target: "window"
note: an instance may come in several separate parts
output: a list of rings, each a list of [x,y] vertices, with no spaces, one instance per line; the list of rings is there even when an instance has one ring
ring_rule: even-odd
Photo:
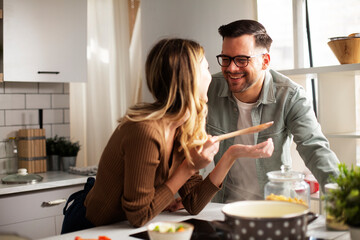
[[[294,60],[293,31],[293,24],[292,20],[293,16],[292,11],[292,1],[286,0],[258,0],[258,21],[263,24],[267,31],[270,36],[273,40],[272,46],[270,50],[271,60],[271,68],[276,69],[290,69],[294,68]]]
[[[338,65],[339,63],[335,56],[332,52],[327,43],[331,37],[346,36],[352,33],[360,32],[360,0],[308,0],[308,9],[313,62],[313,67],[323,66]],[[258,0],[258,19],[267,29],[274,42],[271,51],[271,67],[275,69],[289,69],[294,68],[294,57],[299,57],[294,55],[294,47],[293,34],[294,30],[293,23],[293,8],[292,4],[296,1],[284,0]],[[304,60],[303,67],[310,67],[308,51],[306,39],[305,10],[305,0],[297,0],[302,2],[303,15],[295,17],[303,24],[303,39],[298,39],[304,46],[303,56],[301,56]]]

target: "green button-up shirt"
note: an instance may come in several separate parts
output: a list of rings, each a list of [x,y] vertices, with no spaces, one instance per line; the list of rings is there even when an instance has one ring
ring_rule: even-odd
[[[272,171],[279,171],[282,164],[292,164],[290,152],[290,146],[293,139],[297,146],[296,148],[305,164],[310,170],[320,184],[323,191],[324,186],[329,180],[330,175],[338,176],[337,165],[339,161],[334,153],[330,150],[328,141],[322,133],[320,124],[319,124],[312,108],[312,104],[306,95],[305,91],[302,87],[283,75],[273,70],[267,70],[262,90],[256,105],[252,110],[251,115],[253,126],[274,120],[274,124],[269,128],[259,133],[254,134],[255,144],[265,141],[269,138],[272,138],[274,145],[274,151],[271,157],[267,158],[255,159],[257,176],[261,191],[268,181],[266,173]],[[237,130],[238,114],[238,108],[232,94],[229,89],[226,81],[221,72],[214,75],[208,91],[208,105],[207,132],[212,135],[219,135]],[[219,161],[224,152],[233,144],[234,138],[221,141],[219,152],[214,158],[215,164]],[[227,177],[224,181],[224,187],[218,193],[213,200],[215,202],[225,202],[227,194],[226,190]]]

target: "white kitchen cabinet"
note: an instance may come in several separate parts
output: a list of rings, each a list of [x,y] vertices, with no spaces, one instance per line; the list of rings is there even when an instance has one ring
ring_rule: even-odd
[[[87,58],[86,54],[87,42],[87,0],[3,0],[3,81],[30,82],[85,82],[87,74]]]
[[[61,199],[66,199],[73,193],[82,189],[83,189],[84,184],[71,185],[73,186],[51,188],[44,190],[31,191],[19,193],[0,195],[0,232],[7,233],[14,233],[18,235],[32,239],[36,239],[43,238],[60,234],[63,218],[63,213],[62,213],[65,203],[49,206],[43,206],[43,202],[46,202]]]

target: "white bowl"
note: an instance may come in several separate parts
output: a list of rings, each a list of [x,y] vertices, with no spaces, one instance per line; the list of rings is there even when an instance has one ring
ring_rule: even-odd
[[[148,225],[147,229],[150,240],[190,240],[194,227],[193,225],[188,223],[182,222],[156,222]],[[183,226],[184,230],[182,231],[176,231],[176,229],[181,226]],[[170,228],[170,232],[168,231]]]

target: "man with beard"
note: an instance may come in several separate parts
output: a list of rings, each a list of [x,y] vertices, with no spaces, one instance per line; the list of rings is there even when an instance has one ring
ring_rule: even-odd
[[[222,52],[216,56],[222,72],[215,74],[208,91],[208,104],[207,133],[213,135],[218,135],[271,121],[275,121],[271,127],[259,133],[235,137],[221,142],[219,151],[214,160],[216,164],[226,150],[233,144],[253,145],[264,141],[269,138],[273,138],[274,146],[274,151],[271,157],[254,159],[242,158],[236,160],[223,183],[223,188],[212,201],[219,202],[229,202],[241,200],[264,199],[264,186],[268,180],[266,173],[272,171],[279,171],[282,165],[291,165],[290,147],[293,139],[296,144],[297,149],[305,164],[319,182],[323,190],[331,175],[337,176],[338,172],[337,167],[339,161],[334,153],[330,150],[328,141],[323,134],[312,108],[311,102],[307,97],[303,88],[285,76],[269,68],[270,60],[270,48],[272,41],[263,25],[256,21],[250,20],[239,20],[220,27],[219,32],[223,39]]]

